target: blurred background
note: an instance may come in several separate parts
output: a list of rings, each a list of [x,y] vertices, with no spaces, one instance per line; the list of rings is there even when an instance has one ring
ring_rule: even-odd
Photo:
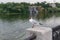
[[[48,26],[52,27],[53,26],[60,25],[60,0],[27,0],[29,1],[25,0],[0,0],[0,40],[23,40],[24,35],[25,37],[25,33],[26,31],[25,30],[33,25],[31,23],[30,24],[28,20],[29,20],[30,15],[29,6],[37,6],[38,11],[38,15],[36,17],[37,20],[42,23],[47,25]],[[50,5],[54,3],[56,6],[57,7],[53,7]]]

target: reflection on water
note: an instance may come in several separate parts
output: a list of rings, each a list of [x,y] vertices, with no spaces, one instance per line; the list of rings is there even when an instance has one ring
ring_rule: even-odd
[[[44,23],[45,25],[50,27],[54,27],[58,25],[60,25],[60,17],[51,17],[53,18],[46,19],[46,21]]]
[[[12,21],[12,22],[0,20],[0,40],[21,40],[19,39],[23,37],[25,33],[25,29],[32,26],[32,24],[27,21],[25,22],[20,20]],[[55,18],[51,17],[53,18],[47,19],[44,21],[39,21],[41,22],[45,25],[43,26],[48,26],[52,27],[53,26],[60,25],[60,18],[58,17],[59,18]]]

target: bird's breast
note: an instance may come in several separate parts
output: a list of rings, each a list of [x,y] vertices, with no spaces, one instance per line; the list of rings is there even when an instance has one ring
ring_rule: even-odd
[[[29,21],[32,22],[34,21],[30,19]]]

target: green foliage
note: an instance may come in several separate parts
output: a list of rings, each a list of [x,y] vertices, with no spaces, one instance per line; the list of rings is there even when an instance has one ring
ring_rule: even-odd
[[[23,19],[27,19],[29,16],[28,6],[31,4],[25,3],[7,3],[5,4],[0,4],[0,18],[7,19],[11,19],[15,18],[16,20],[16,18]]]
[[[21,3],[7,2],[9,3],[1,3],[0,6],[0,18],[5,19],[10,19],[8,20],[13,19],[28,19],[29,17],[29,6],[33,5],[31,6],[35,5],[36,6],[42,6],[42,8],[45,8],[43,9],[47,11],[40,12],[40,16],[38,17],[43,18],[48,18],[52,16],[53,15],[59,16],[58,15],[60,16],[58,13],[60,13],[60,3],[55,3],[57,6],[57,8],[53,8],[49,6],[49,3],[45,4],[47,3],[45,1],[40,3],[38,2],[36,3],[32,5],[33,4],[23,2]],[[55,13],[57,14],[54,14]]]

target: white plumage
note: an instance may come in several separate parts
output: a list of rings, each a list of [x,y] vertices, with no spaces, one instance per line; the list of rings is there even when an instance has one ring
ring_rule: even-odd
[[[40,23],[32,18],[28,20],[30,21],[29,22],[33,24],[34,25],[40,25]]]

